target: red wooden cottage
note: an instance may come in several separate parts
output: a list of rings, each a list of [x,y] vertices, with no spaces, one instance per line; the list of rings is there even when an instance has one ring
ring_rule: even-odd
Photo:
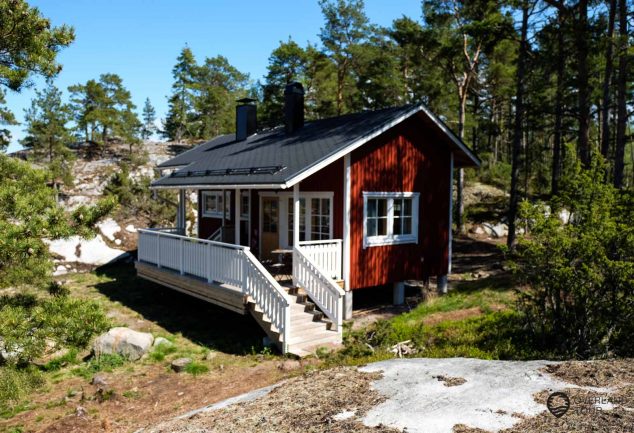
[[[355,289],[393,286],[395,303],[403,300],[403,281],[437,276],[441,290],[446,283],[451,261],[452,175],[454,168],[480,165],[477,157],[442,121],[421,104],[352,114],[304,123],[303,88],[295,82],[285,88],[285,126],[265,131],[256,131],[256,106],[249,100],[240,100],[236,110],[236,133],[220,136],[157,166],[164,175],[152,184],[153,189],[178,189],[180,201],[175,228],[140,230],[137,271],[143,277],[243,314],[252,314],[282,351],[303,355],[321,345],[341,342],[341,321],[351,317]],[[185,236],[187,190],[198,194],[198,222],[194,236]]]

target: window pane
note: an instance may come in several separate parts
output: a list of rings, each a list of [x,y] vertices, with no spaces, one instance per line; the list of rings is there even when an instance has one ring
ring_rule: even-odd
[[[378,216],[382,217],[386,217],[387,215],[387,199],[377,199]]]
[[[325,215],[330,215],[330,199],[322,199],[322,214]]]
[[[405,199],[404,202],[404,215],[408,216],[412,216],[412,199]]]
[[[369,199],[367,202],[367,216],[370,217],[376,217],[377,215],[377,200],[375,199]]]
[[[319,211],[319,199],[314,198],[312,199],[311,200],[311,210],[313,215],[321,213]]]
[[[376,236],[377,234],[377,220],[375,219],[368,219],[367,222],[367,236]]]
[[[411,217],[407,217],[402,219],[403,221],[403,234],[413,234],[412,231],[412,219]]]
[[[393,203],[394,209],[394,217],[397,217],[401,215],[403,206],[402,205],[402,199],[394,199]]]
[[[387,219],[385,218],[381,218],[377,220],[377,233],[379,236],[383,236],[387,235]]]
[[[394,235],[398,235],[402,234],[401,227],[402,223],[402,219],[401,218],[397,218],[395,217],[393,221],[393,233]]]

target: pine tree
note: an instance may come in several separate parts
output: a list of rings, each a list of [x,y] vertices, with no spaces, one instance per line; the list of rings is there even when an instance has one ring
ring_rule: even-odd
[[[146,140],[149,139],[156,130],[157,129],[155,124],[156,118],[156,112],[149,98],[146,98],[143,109],[142,115],[142,119],[143,125],[141,131],[141,137]]]
[[[26,137],[20,142],[24,147],[32,149],[35,162],[45,162],[48,166],[52,176],[54,186],[60,177],[65,183],[69,183],[72,178],[72,165],[73,155],[67,146],[72,142],[73,138],[67,125],[72,119],[71,109],[69,105],[62,103],[62,92],[49,81],[46,88],[42,91],[36,91],[36,97],[32,100],[31,107],[25,111]]]
[[[101,75],[98,81],[90,80],[84,85],[80,84],[68,87],[71,94],[72,105],[78,129],[83,129],[87,141],[99,141],[103,151],[107,148],[109,139],[117,136],[131,145],[138,140],[138,135],[141,124],[134,110],[135,106],[131,100],[131,94],[123,85],[122,79],[116,74],[107,73]]]
[[[17,124],[17,123],[13,114],[11,111],[4,107],[5,103],[5,98],[4,93],[0,87],[0,126],[7,125],[13,125]],[[11,135],[9,130],[5,128],[0,128],[0,152],[4,152],[9,144],[11,139]]]
[[[172,86],[172,93],[168,98],[168,103],[169,107],[167,116],[164,123],[162,134],[170,140],[179,142],[183,139],[188,138],[193,138],[195,134],[193,123],[194,98],[193,87],[196,77],[197,67],[196,60],[190,48],[184,47],[177,59],[177,62],[172,71],[174,82]]]
[[[325,20],[325,24],[320,33],[320,37],[325,49],[325,53],[331,58],[336,67],[336,91],[335,95],[336,107],[336,112],[339,116],[349,110],[350,102],[354,100],[354,95],[356,91],[356,82],[351,75],[355,50],[367,39],[369,30],[367,17],[365,13],[363,0],[320,0],[319,3]]]
[[[242,73],[229,63],[228,59],[223,56],[217,56],[212,58],[207,58],[202,66],[197,68],[196,79],[193,86],[196,91],[194,101],[196,127],[195,138],[208,139],[221,134],[235,131],[235,100],[246,96],[248,81],[248,75]]]

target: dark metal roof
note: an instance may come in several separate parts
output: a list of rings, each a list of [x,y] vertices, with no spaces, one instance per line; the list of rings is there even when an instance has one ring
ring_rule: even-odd
[[[444,125],[423,106],[406,106],[345,115],[306,123],[304,127],[289,136],[285,132],[283,127],[255,134],[242,141],[235,141],[235,134],[220,136],[183,153],[159,165],[159,169],[177,168],[173,173],[153,182],[152,187],[160,187],[244,185],[284,185],[303,172],[321,163],[325,160],[352,145],[363,141],[364,137],[371,138],[378,133],[411,116],[421,111],[433,117],[434,122]],[[479,161],[461,141],[460,143],[464,148],[473,161],[472,165],[478,165]],[[449,131],[453,141],[458,139]]]

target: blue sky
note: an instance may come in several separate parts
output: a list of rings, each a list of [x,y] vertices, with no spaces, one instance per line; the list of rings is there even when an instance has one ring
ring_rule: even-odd
[[[68,24],[75,28],[77,41],[60,53],[59,60],[63,65],[63,70],[54,82],[67,95],[67,86],[84,82],[107,72],[119,74],[130,91],[139,110],[146,97],[150,98],[157,111],[158,118],[163,118],[167,108],[166,97],[169,93],[172,80],[171,70],[180,51],[186,43],[190,46],[199,61],[220,54],[225,56],[241,71],[249,73],[252,80],[260,79],[265,74],[268,57],[281,40],[285,40],[290,36],[303,46],[307,41],[318,42],[318,34],[323,22],[317,0],[242,0],[106,0],[29,0],[30,4],[39,8],[45,16],[50,18],[53,25]],[[366,13],[373,23],[388,26],[396,18],[405,15],[418,19],[421,14],[420,0],[366,0]],[[17,93],[7,91],[7,104],[20,121],[34,94],[34,88]],[[11,127],[13,139],[8,151],[20,149],[17,142],[23,135],[23,126]],[[43,85],[42,79],[34,79],[35,88]]]

